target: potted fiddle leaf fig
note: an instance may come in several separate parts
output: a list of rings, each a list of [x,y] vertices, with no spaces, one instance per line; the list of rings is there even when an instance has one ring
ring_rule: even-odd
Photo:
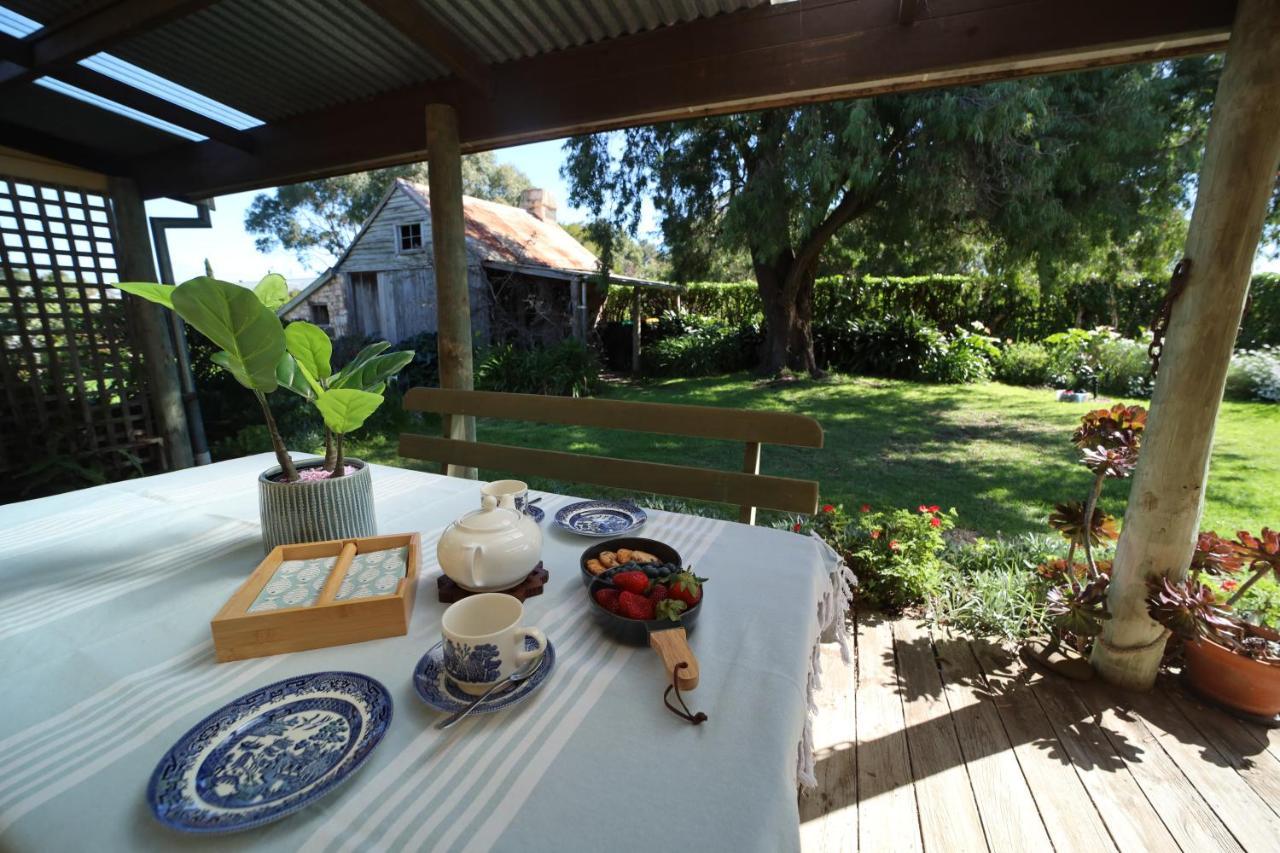
[[[366,347],[341,370],[332,370],[332,342],[319,327],[296,321],[285,328],[275,311],[289,299],[284,278],[272,273],[251,289],[202,275],[176,286],[135,281],[118,284],[119,289],[173,309],[183,320],[221,348],[211,359],[253,393],[260,407],[278,464],[259,476],[260,513],[265,550],[280,545],[376,534],[370,469],[363,461],[345,456],[345,437],[359,428],[382,403],[387,383],[414,357],[412,352],[386,353],[391,344],[382,341]],[[267,398],[280,387],[304,398],[313,406],[324,424],[325,458],[296,463],[287,452]]]
[[[1149,615],[1182,641],[1187,684],[1199,694],[1249,718],[1270,725],[1280,725],[1280,634],[1268,627],[1247,622],[1232,610],[1252,585],[1269,573],[1280,580],[1280,531],[1264,528],[1259,537],[1241,530],[1232,542],[1211,532],[1200,534],[1187,578],[1178,581],[1163,576],[1150,582],[1147,601]],[[1248,570],[1251,576],[1242,584],[1230,579],[1221,585],[1232,594],[1221,602],[1213,589],[1201,581],[1201,575],[1230,575]]]

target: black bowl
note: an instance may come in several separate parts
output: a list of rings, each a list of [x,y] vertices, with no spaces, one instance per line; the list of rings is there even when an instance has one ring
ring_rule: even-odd
[[[621,548],[644,551],[652,554],[664,563],[670,563],[683,567],[683,563],[677,551],[667,544],[651,539],[635,537],[624,537],[608,540],[593,545],[585,550],[580,559],[580,570],[584,585],[588,586],[599,578],[586,569],[586,564],[588,560],[597,558],[599,554],[605,551],[616,551]]]
[[[650,632],[684,627],[687,635],[691,635],[693,627],[700,613],[703,598],[699,599],[698,603],[682,612],[679,620],[656,619],[652,620],[633,620],[611,612],[594,600],[596,590],[613,586],[608,582],[596,578],[588,586],[587,593],[593,617],[608,636],[616,641],[631,645],[648,645]]]

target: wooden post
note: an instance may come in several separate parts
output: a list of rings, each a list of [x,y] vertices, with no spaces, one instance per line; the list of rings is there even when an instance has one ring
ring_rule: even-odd
[[[758,475],[760,471],[761,455],[761,444],[757,442],[746,442],[744,446],[744,456],[743,473]],[[755,525],[757,510],[755,506],[741,506],[739,519],[742,524]]]
[[[632,339],[631,370],[634,375],[639,375],[641,366],[641,326],[642,322],[641,297],[641,288],[637,285],[633,290],[633,297],[631,314],[632,326]]]
[[[1184,290],[1173,306],[1140,457],[1117,551],[1108,601],[1112,615],[1091,655],[1094,667],[1107,682],[1143,690],[1153,685],[1165,643],[1165,630],[1149,618],[1144,601],[1147,579],[1166,573],[1183,577],[1192,553],[1201,515],[1214,429],[1264,219],[1280,159],[1280,3],[1272,0],[1240,0],[1223,71],[1218,86],[1186,249],[1192,267]]]
[[[177,369],[176,354],[168,330],[168,322],[162,307],[142,299],[126,298],[124,304],[143,356],[152,408],[170,469],[193,467],[194,459]],[[108,184],[118,236],[119,274],[124,281],[157,281],[144,205],[134,180],[125,178],[110,178]]]
[[[473,360],[464,218],[462,200],[461,158],[456,110],[447,104],[429,104],[426,109],[429,179],[429,193],[437,303],[439,372],[441,387],[448,389],[473,390]],[[475,420],[470,416],[447,416],[443,417],[445,437],[475,441]],[[474,468],[450,465],[447,470],[450,475],[475,479],[478,474]]]

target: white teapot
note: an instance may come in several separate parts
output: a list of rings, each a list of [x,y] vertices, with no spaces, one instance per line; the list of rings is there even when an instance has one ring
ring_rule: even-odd
[[[445,574],[462,588],[474,592],[503,590],[520,583],[537,565],[541,558],[542,535],[536,523],[526,515],[513,509],[498,507],[496,498],[487,495],[482,498],[482,508],[468,513],[449,526],[439,540],[437,548],[438,560]]]

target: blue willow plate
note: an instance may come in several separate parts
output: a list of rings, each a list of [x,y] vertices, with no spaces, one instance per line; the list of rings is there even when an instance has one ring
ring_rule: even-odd
[[[383,737],[392,717],[392,699],[386,688],[377,680],[352,672],[321,672],[290,678],[263,687],[234,700],[195,725],[163,757],[152,774],[147,791],[148,802],[158,821],[176,830],[198,833],[229,832],[251,828],[279,819],[323,796],[360,766]]]
[[[545,514],[541,507],[534,505],[525,505],[523,512],[538,524],[541,524],[544,518]]]
[[[647,521],[647,514],[636,505],[625,502],[599,501],[582,501],[565,506],[556,513],[555,526],[583,535],[595,537],[609,537],[622,535],[638,529]]]
[[[477,697],[458,688],[446,674],[443,665],[443,640],[430,648],[418,662],[413,672],[413,685],[419,697],[429,706],[445,713],[454,713],[462,710]],[[523,701],[545,681],[555,665],[555,652],[553,644],[549,641],[538,668],[531,676],[514,687],[503,690],[485,699],[471,714],[482,714],[502,710]],[[526,649],[534,649],[538,644],[531,638],[526,638]]]

